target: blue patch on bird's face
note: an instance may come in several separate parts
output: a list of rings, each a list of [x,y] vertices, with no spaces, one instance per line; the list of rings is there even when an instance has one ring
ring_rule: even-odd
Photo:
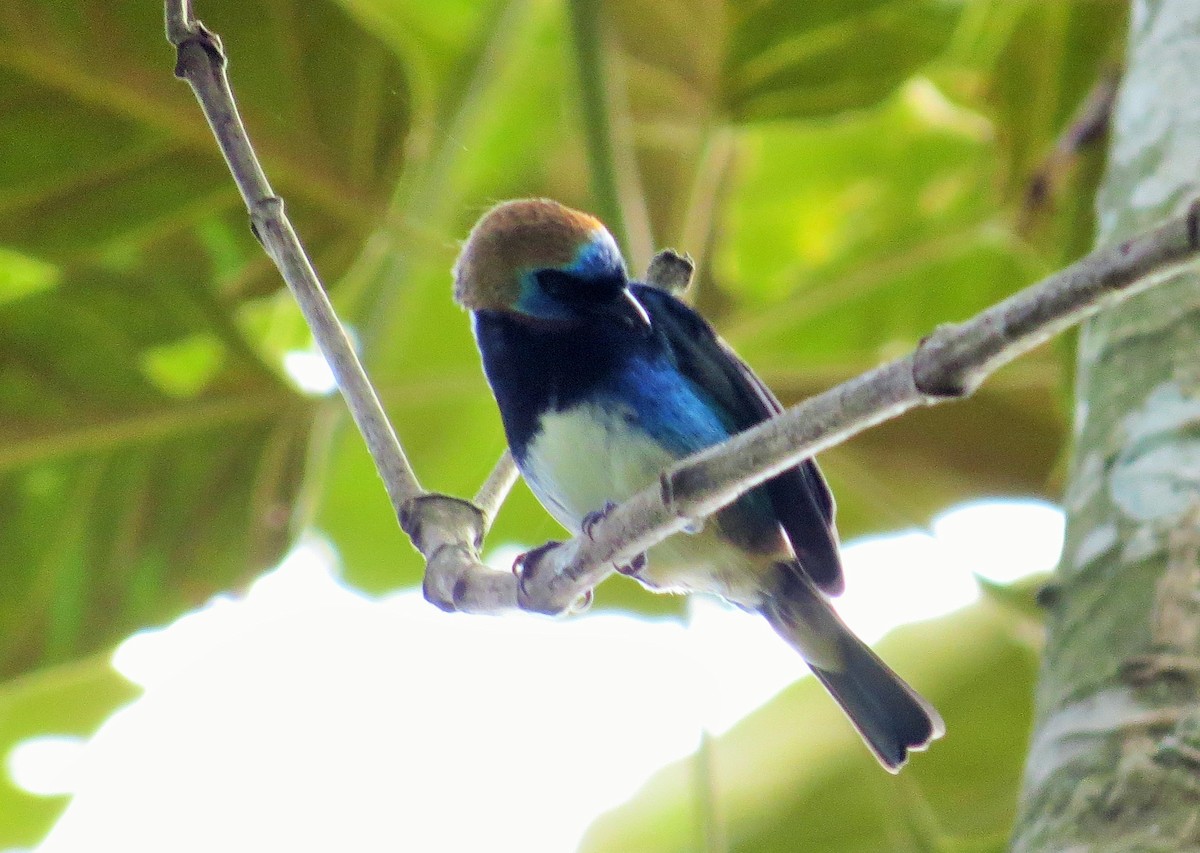
[[[617,246],[611,235],[605,230],[598,230],[593,233],[592,238],[580,247],[573,262],[568,266],[566,271],[574,273],[582,280],[611,280],[616,278],[625,279],[626,275],[623,259]]]
[[[539,319],[568,321],[579,318],[579,302],[590,301],[589,297],[603,297],[610,293],[614,296],[627,285],[627,277],[623,260],[613,238],[606,230],[593,231],[591,238],[580,246],[571,262],[561,267],[528,268],[519,276],[520,288],[515,308],[522,313]],[[557,274],[553,283],[548,279],[547,273]]]
[[[521,313],[534,318],[549,320],[572,320],[576,316],[571,306],[545,292],[537,277],[539,270],[525,270],[520,277],[520,289],[515,308]]]

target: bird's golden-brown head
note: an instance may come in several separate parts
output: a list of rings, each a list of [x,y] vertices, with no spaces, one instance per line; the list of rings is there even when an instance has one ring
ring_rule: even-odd
[[[503,202],[486,213],[473,228],[454,266],[454,293],[457,303],[472,311],[501,311],[541,320],[575,320],[591,314],[608,303],[629,303],[628,280],[620,252],[612,236],[598,219],[545,198]]]

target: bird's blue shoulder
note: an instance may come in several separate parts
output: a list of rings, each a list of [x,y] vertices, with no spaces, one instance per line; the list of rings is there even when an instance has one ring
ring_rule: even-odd
[[[631,426],[647,434],[674,456],[681,458],[725,440],[732,434],[729,421],[717,407],[704,389],[680,372],[668,349],[659,346],[633,353],[605,382],[597,386],[596,402],[626,409],[630,416],[628,420]]]
[[[678,372],[704,393],[712,410],[718,413],[731,433],[747,429],[783,411],[781,405],[762,381],[718,336],[699,314],[663,290],[635,283],[630,289],[646,309],[657,332],[663,338]],[[821,589],[836,594],[844,587],[834,516],[834,499],[815,460],[808,459],[766,482],[763,487],[805,570]]]

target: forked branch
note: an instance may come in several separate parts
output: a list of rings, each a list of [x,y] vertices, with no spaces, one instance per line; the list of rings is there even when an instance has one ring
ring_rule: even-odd
[[[1102,249],[962,323],[939,327],[909,354],[799,404],[774,419],[681,462],[661,475],[660,482],[617,507],[591,528],[589,534],[538,552],[525,561],[519,577],[482,566],[479,556],[483,538],[516,475],[506,453],[473,502],[423,491],[339,322],[250,145],[225,74],[225,58],[219,39],[192,16],[190,0],[166,0],[167,35],[179,54],[175,73],[191,83],[246,203],[254,231],[296,297],[370,451],[402,525],[427,561],[424,589],[428,600],[447,610],[494,612],[517,608],[552,613],[568,611],[610,573],[666,537],[707,516],[775,474],[874,425],[914,408],[968,396],[994,370],[1089,316],[1160,281],[1200,256],[1200,200],[1183,214],[1121,245]],[[662,286],[676,287],[678,270],[664,265]]]

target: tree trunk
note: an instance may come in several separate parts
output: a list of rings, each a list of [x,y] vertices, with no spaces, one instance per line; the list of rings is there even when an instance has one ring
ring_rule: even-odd
[[[1200,849],[1200,452],[1200,275],[1191,272],[1095,318],[1083,328],[1079,345],[1074,457],[1065,501],[1068,518],[1066,543],[1055,583],[1047,592],[1048,636],[1037,696],[1037,711],[1013,849],[1017,851],[1112,850],[1169,851]],[[1108,169],[1098,200],[1100,244],[1112,244],[1174,212],[1196,194],[1200,177],[1200,2],[1196,0],[1134,0],[1126,72],[1114,118]]]

